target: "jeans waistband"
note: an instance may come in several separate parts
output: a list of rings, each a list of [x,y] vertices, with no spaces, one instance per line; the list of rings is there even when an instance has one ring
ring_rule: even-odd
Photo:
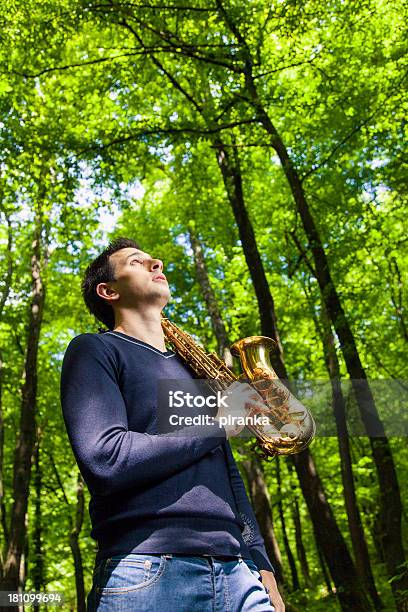
[[[238,560],[239,562],[243,559],[241,554],[235,555],[228,555],[210,554],[206,553],[198,554],[173,553],[165,554],[169,558],[175,557],[173,558],[182,557],[197,557],[207,559],[213,559],[217,561],[224,561],[228,562],[229,561]]]

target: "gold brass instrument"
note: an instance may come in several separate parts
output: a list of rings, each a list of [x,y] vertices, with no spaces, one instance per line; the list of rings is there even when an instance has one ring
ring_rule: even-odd
[[[246,425],[247,429],[255,436],[265,458],[298,453],[309,445],[315,435],[315,425],[312,415],[304,405],[294,397],[290,391],[279,379],[270,362],[269,354],[276,344],[271,338],[260,336],[253,336],[236,341],[231,348],[231,353],[240,358],[245,376],[265,401],[265,413],[261,414],[268,417],[269,425]],[[161,322],[166,340],[180,356],[194,371],[199,378],[212,379],[222,390],[231,383],[239,379],[216,354],[205,352],[193,339],[190,335],[180,329],[167,318],[162,317]]]

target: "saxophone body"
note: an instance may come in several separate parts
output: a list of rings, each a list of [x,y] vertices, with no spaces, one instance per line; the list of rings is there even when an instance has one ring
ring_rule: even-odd
[[[311,442],[315,434],[315,422],[310,412],[279,379],[270,362],[269,353],[275,346],[275,342],[270,338],[259,336],[253,336],[239,340],[232,345],[231,352],[234,356],[239,357],[245,377],[262,397],[265,404],[265,411],[261,414],[268,417],[268,425],[246,425],[247,429],[255,436],[264,458],[298,453],[305,449]],[[194,340],[190,335],[180,329],[167,318],[162,317],[161,322],[166,340],[200,379],[209,379],[221,389],[240,379],[215,353],[207,353]]]

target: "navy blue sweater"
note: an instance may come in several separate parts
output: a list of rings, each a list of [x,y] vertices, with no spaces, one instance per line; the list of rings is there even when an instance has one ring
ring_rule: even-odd
[[[166,553],[228,555],[252,558],[259,568],[272,570],[257,523],[224,431],[215,424],[207,425],[205,435],[201,425],[195,436],[194,427],[189,427],[189,436],[157,435],[157,380],[162,379],[192,379],[194,374],[173,351],[162,352],[148,344],[116,331],[102,334],[82,334],[71,341],[64,357],[61,380],[61,398],[64,419],[75,457],[91,495],[89,508],[92,525],[91,537],[98,542],[97,560],[116,554],[139,553]]]

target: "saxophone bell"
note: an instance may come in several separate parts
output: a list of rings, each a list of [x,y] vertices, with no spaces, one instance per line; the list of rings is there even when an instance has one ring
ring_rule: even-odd
[[[295,454],[305,449],[311,442],[315,434],[315,422],[310,412],[291,392],[289,388],[284,385],[275,372],[270,361],[270,351],[276,348],[276,342],[270,338],[262,336],[252,336],[240,340],[234,343],[231,348],[231,354],[239,358],[245,375],[264,400],[267,410],[261,413],[267,416],[269,421],[269,425],[258,425],[250,429],[256,436],[264,454],[268,456]]]

